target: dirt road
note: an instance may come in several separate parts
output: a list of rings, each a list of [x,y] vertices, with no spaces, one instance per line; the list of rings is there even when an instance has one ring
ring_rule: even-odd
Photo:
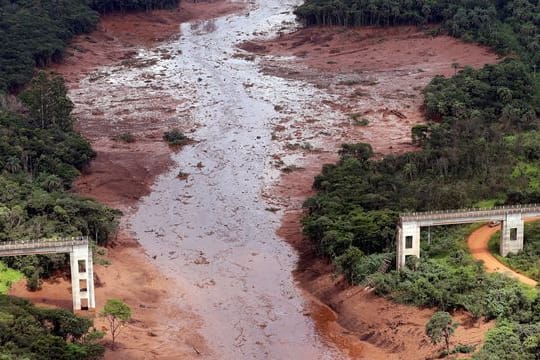
[[[467,242],[469,248],[474,258],[483,261],[487,271],[492,272],[499,272],[515,278],[528,285],[535,286],[537,285],[537,281],[529,278],[513,270],[502,263],[491,254],[488,248],[488,243],[492,235],[498,231],[500,231],[500,226],[495,227],[491,227],[484,225],[469,235]]]

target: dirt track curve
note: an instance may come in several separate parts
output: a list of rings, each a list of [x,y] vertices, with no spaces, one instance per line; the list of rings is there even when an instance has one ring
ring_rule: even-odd
[[[506,274],[517,279],[523,283],[533,286],[537,286],[537,281],[516,272],[502,263],[491,254],[488,248],[488,242],[493,234],[500,230],[500,226],[495,227],[491,227],[484,225],[470,234],[467,240],[468,246],[474,258],[478,260],[482,260],[487,271],[490,272],[498,272]],[[530,221],[539,219],[531,219]]]

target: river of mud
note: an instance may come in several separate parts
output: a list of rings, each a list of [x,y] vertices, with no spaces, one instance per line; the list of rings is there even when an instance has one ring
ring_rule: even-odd
[[[170,171],[157,179],[150,195],[144,198],[129,221],[130,228],[147,252],[166,275],[178,282],[185,292],[175,300],[194,308],[204,322],[201,332],[215,356],[222,359],[254,358],[275,359],[291,358],[336,359],[341,355],[318,335],[301,294],[295,286],[292,276],[297,260],[294,250],[275,234],[281,219],[264,197],[264,188],[280,176],[273,163],[272,155],[278,150],[272,140],[273,127],[288,113],[302,113],[306,116],[338,116],[318,102],[326,97],[314,87],[303,82],[264,75],[259,71],[255,62],[235,56],[237,43],[255,37],[273,36],[279,31],[294,26],[292,7],[298,2],[272,0],[252,3],[244,13],[219,19],[183,24],[179,39],[138,55],[136,61],[146,66],[111,70],[103,80],[107,83],[131,83],[151,81],[155,88],[189,107],[185,109],[178,106],[179,122],[193,123],[196,129],[190,136],[196,143],[186,146],[173,156],[175,164]],[[186,179],[178,177],[179,171],[187,175]],[[164,58],[162,53],[173,54]]]
[[[296,27],[292,10],[301,0],[201,3],[207,13],[215,3],[225,10],[221,14],[245,7],[244,11],[212,20],[192,21],[181,25],[181,36],[154,47],[152,42],[138,49],[138,34],[160,34],[157,30],[145,32],[138,19],[127,27],[117,50],[121,54],[89,74],[82,71],[94,63],[101,64],[106,53],[99,49],[103,41],[116,43],[118,35],[105,21],[103,30],[73,49],[75,54],[59,71],[68,77],[79,129],[99,152],[86,175],[77,181],[76,190],[126,212],[111,269],[96,267],[98,275],[106,282],[100,298],[120,297],[135,307],[137,322],[128,327],[122,356],[111,352],[109,358],[181,358],[188,356],[225,359],[322,359],[357,358],[384,359],[431,352],[421,334],[429,312],[420,315],[414,308],[396,309],[394,304],[336,287],[330,267],[309,266],[292,277],[299,258],[290,244],[301,250],[306,246],[301,237],[299,221],[301,205],[322,163],[336,160],[336,147],[342,142],[363,140],[371,142],[378,155],[411,150],[409,127],[421,121],[421,89],[435,74],[453,74],[452,63],[476,65],[491,61],[494,56],[450,39],[430,39],[410,28],[399,28],[389,34],[374,30],[305,29],[290,34]],[[177,127],[195,140],[173,154],[172,167],[155,181],[148,196],[143,198],[156,175],[171,165],[167,144],[161,139],[164,130]],[[152,266],[144,266],[139,258],[126,258],[125,248],[135,244],[123,231],[126,227],[141,244]],[[127,144],[112,138],[128,131],[135,136],[135,142]],[[150,18],[160,24],[165,13]],[[410,57],[394,56],[403,48]],[[151,272],[156,265],[164,276]],[[298,279],[307,293],[297,288]],[[124,273],[132,265],[129,278]]]

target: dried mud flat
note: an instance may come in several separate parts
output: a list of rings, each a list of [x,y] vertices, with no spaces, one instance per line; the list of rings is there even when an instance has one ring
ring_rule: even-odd
[[[300,227],[301,203],[311,194],[312,178],[320,172],[322,164],[337,161],[337,148],[342,142],[369,142],[379,156],[415,150],[410,141],[410,128],[423,121],[421,106],[423,101],[422,90],[435,75],[449,76],[462,66],[480,67],[498,61],[497,56],[486,48],[464,43],[446,36],[431,37],[413,27],[344,29],[335,27],[302,29],[269,41],[254,41],[241,44],[239,49],[260,55],[259,66],[267,74],[309,82],[335,96],[331,108],[348,116],[348,121],[332,123],[303,118],[300,114],[291,114],[290,121],[279,124],[274,130],[275,138],[287,144],[302,144],[319,138],[319,145],[313,152],[300,147],[285,146],[282,152],[275,155],[276,159],[291,157],[296,159],[299,170],[283,175],[278,185],[268,189],[267,197],[285,211],[279,233],[301,253],[295,276],[305,291],[320,302],[315,307],[314,318],[325,334],[341,332],[351,335],[363,341],[364,350],[359,358],[374,359],[423,359],[436,357],[439,349],[431,344],[424,332],[425,325],[434,311],[401,305],[376,296],[361,288],[349,286],[342,276],[335,276],[333,266],[315,257],[307,240],[303,238]],[[481,345],[486,331],[494,324],[472,320],[468,314],[456,314],[456,319],[461,325],[456,332],[453,342]]]

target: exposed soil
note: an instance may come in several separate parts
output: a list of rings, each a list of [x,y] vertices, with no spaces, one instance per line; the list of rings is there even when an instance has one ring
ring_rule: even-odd
[[[488,244],[493,234],[500,230],[501,226],[491,227],[484,225],[471,233],[467,240],[468,246],[474,258],[483,262],[487,271],[492,272],[499,272],[515,278],[528,285],[535,286],[539,283],[538,282],[526,276],[515,271],[499,261],[499,260],[492,255],[488,248]],[[540,219],[532,219],[529,221],[537,221]]]
[[[77,130],[90,140],[97,156],[85,173],[74,183],[75,191],[125,211],[135,204],[138,199],[147,194],[156,176],[162,173],[171,164],[170,149],[162,139],[163,131],[177,126],[184,131],[192,131],[194,126],[189,117],[189,102],[176,99],[169,91],[149,83],[163,74],[143,71],[161,59],[169,59],[173,54],[161,51],[152,61],[141,62],[136,59],[137,54],[145,51],[158,43],[179,35],[181,22],[210,19],[240,10],[244,4],[221,0],[215,1],[191,2],[183,1],[179,9],[135,13],[107,15],[102,17],[95,32],[75,38],[70,47],[70,55],[60,64],[55,65],[53,69],[62,75],[67,81],[71,96],[76,105],[74,114],[78,117]],[[119,62],[124,67],[141,69],[140,76],[131,83],[112,83],[102,86],[96,81],[107,74],[106,70],[95,72]],[[136,137],[136,143],[128,144],[111,139],[123,133],[130,133]],[[126,103],[132,104],[126,108]]]
[[[496,57],[485,49],[446,38],[429,38],[409,27],[383,30],[307,29],[267,42],[245,44],[244,49],[254,49],[265,55],[260,64],[265,73],[314,84],[326,95],[323,105],[349,117],[336,117],[336,122],[319,122],[317,116],[274,106],[284,119],[275,125],[273,137],[282,147],[274,155],[276,169],[291,162],[305,169],[286,174],[278,186],[267,191],[266,197],[280,208],[286,210],[280,234],[301,251],[302,258],[296,275],[311,302],[311,313],[322,336],[337,344],[352,358],[387,359],[418,359],[434,356],[436,349],[428,344],[423,329],[432,311],[401,306],[347,286],[341,278],[333,276],[332,266],[314,258],[300,232],[300,203],[309,195],[313,176],[319,172],[321,163],[336,160],[336,146],[345,141],[369,141],[380,155],[413,150],[409,137],[410,126],[421,122],[421,90],[435,74],[453,74],[452,63],[478,65],[496,61]],[[105,17],[96,33],[76,39],[72,52],[75,54],[55,69],[67,77],[79,120],[78,129],[91,140],[98,154],[86,173],[75,184],[75,190],[131,214],[140,197],[148,193],[150,184],[170,163],[170,150],[160,138],[164,130],[174,126],[189,133],[200,125],[192,119],[189,86],[155,86],[154,79],[166,80],[166,72],[145,71],[149,67],[178,54],[168,50],[145,49],[157,41],[168,39],[178,33],[178,22],[190,19],[202,19],[237,10],[239,5],[222,1],[213,3],[184,3],[180,12],[158,12]],[[109,267],[95,266],[100,284],[97,290],[98,302],[112,296],[124,299],[134,309],[134,320],[119,338],[122,351],[108,352],[106,357],[112,359],[169,358],[174,359],[213,355],[200,333],[203,321],[188,308],[179,306],[177,299],[184,299],[187,289],[161,274],[126,230],[122,230],[109,253],[112,263]],[[21,285],[15,286],[12,293],[71,308],[69,285],[64,279],[45,284],[43,291],[28,295]],[[455,342],[480,343],[488,324],[470,322],[466,315],[456,315],[462,323],[454,338]],[[127,84],[109,81],[108,72],[120,67],[101,68],[119,63],[126,68],[136,69]],[[202,296],[227,290],[215,283],[201,284]],[[137,140],[132,145],[110,139],[125,132],[131,132]],[[212,162],[221,170],[220,159],[210,154],[204,165],[209,169]],[[215,269],[203,255],[194,265]],[[141,62],[135,54],[151,52],[150,60]],[[266,314],[282,319],[271,305]],[[238,348],[248,342],[240,330]],[[225,84],[219,90],[237,90],[232,84]],[[241,278],[248,266],[237,265]],[[294,61],[276,55],[295,55]],[[223,306],[219,302],[212,311],[219,311]],[[219,232],[214,235],[235,242]],[[280,295],[287,296],[289,291],[285,286]],[[253,87],[247,78],[243,88]],[[265,266],[266,257],[258,265]],[[238,302],[235,296],[227,301]]]
[[[122,231],[116,240],[119,246],[109,249],[107,256],[112,265],[107,266],[95,264],[96,308],[99,312],[107,299],[114,298],[122,299],[130,306],[133,312],[132,320],[121,332],[117,339],[116,351],[107,350],[105,359],[161,359],[198,358],[198,352],[209,353],[205,340],[197,333],[201,320],[188,309],[179,307],[174,303],[173,299],[182,295],[184,291],[171,280],[166,278],[150,263],[136,242]],[[19,282],[12,287],[9,294],[26,298],[39,305],[56,306],[71,310],[72,306],[70,280],[66,277],[58,277],[44,282],[41,290],[34,292],[28,292],[25,287],[25,281]],[[107,330],[108,324],[96,314],[80,311],[81,316],[95,316],[94,325],[99,329]],[[109,335],[105,339],[110,342]]]
[[[423,121],[421,106],[423,101],[422,90],[435,75],[449,76],[464,66],[478,67],[498,61],[498,57],[487,48],[463,42],[448,36],[431,37],[413,27],[365,28],[348,29],[338,27],[324,28],[305,28],[269,41],[247,42],[241,45],[241,49],[262,55],[261,68],[268,74],[311,82],[324,91],[335,96],[330,105],[337,111],[348,115],[349,120],[338,125],[341,131],[332,132],[332,129],[325,129],[327,124],[313,123],[305,125],[306,119],[299,119],[297,133],[305,132],[305,128],[320,125],[320,129],[331,133],[326,142],[334,145],[352,141],[361,141],[370,143],[376,151],[382,154],[397,153],[414,150],[410,143],[410,127]]]
[[[292,126],[287,124],[276,129],[277,140],[302,142],[308,135],[320,130],[333,134],[315,151],[298,150],[295,154],[299,161],[300,170],[282,176],[280,183],[270,191],[269,198],[277,198],[276,203],[286,208],[279,234],[296,247],[300,254],[300,261],[295,276],[305,290],[319,300],[327,315],[319,311],[315,318],[320,328],[332,330],[322,332],[331,338],[333,334],[347,334],[361,340],[364,350],[358,358],[375,359],[423,359],[436,357],[440,348],[431,345],[424,332],[425,325],[435,310],[400,305],[376,296],[365,289],[348,285],[342,277],[335,275],[333,266],[315,256],[308,241],[301,236],[301,202],[312,194],[311,187],[314,176],[320,172],[322,164],[337,160],[336,148],[343,142],[362,141],[369,142],[380,156],[415,150],[410,141],[410,127],[423,121],[421,106],[423,100],[421,92],[430,79],[437,75],[449,76],[455,72],[454,63],[476,67],[497,61],[497,57],[487,49],[444,36],[432,38],[409,26],[389,29],[375,29],[309,28],[269,41],[244,43],[240,48],[262,54],[261,66],[266,73],[311,82],[330,93],[336,95],[333,106],[335,110],[351,115],[351,120],[337,125],[339,129],[304,119],[297,119]],[[461,324],[453,339],[455,343],[481,345],[486,331],[494,324],[474,320],[466,313],[454,315]],[[290,156],[291,151],[286,151],[277,158]],[[368,120],[361,126],[356,120]]]
[[[122,61],[129,65],[134,57],[141,49],[148,48],[179,35],[181,23],[185,22],[210,19],[241,10],[246,4],[239,2],[232,2],[228,0],[208,0],[206,1],[182,1],[178,9],[120,14],[120,13],[102,16],[96,31],[89,34],[80,36],[72,41],[68,54],[64,62],[53,67],[69,80],[73,87],[77,87],[76,80],[81,79],[98,68]]]

